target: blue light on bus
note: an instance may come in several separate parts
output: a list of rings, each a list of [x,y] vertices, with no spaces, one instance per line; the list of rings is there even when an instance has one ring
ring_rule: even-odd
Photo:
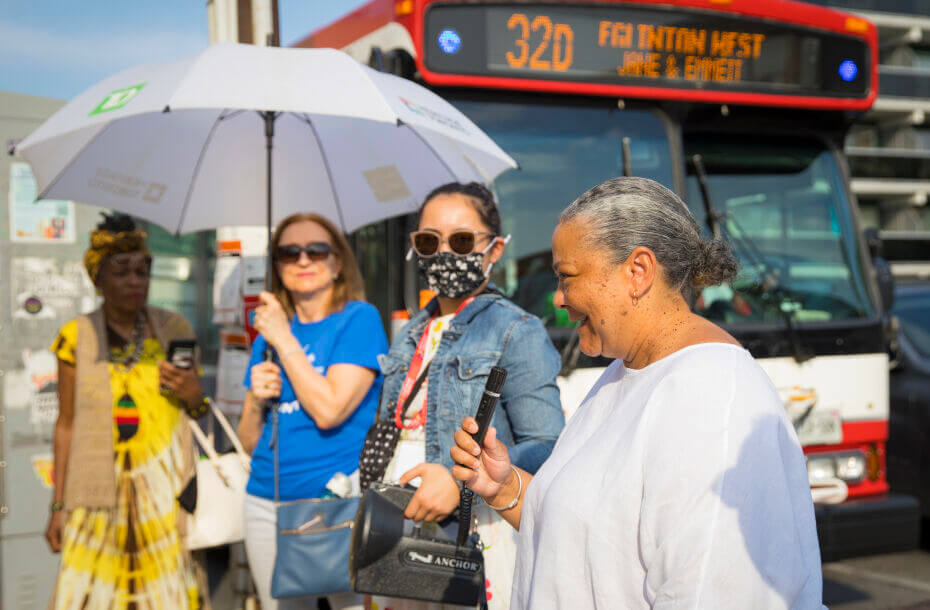
[[[447,54],[453,54],[457,52],[461,46],[462,39],[454,29],[445,29],[438,35],[438,45],[443,52]]]
[[[849,82],[853,81],[856,77],[858,72],[858,68],[855,62],[851,60],[844,60],[839,66],[838,72],[840,76],[844,81]]]

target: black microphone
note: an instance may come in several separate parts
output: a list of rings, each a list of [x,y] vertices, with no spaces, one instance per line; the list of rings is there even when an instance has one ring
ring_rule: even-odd
[[[475,416],[478,426],[477,432],[472,434],[472,438],[481,446],[491,422],[496,407],[499,400],[501,391],[507,376],[507,371],[503,368],[494,366],[491,370]],[[468,538],[471,522],[471,510],[474,493],[463,483],[461,489],[459,515],[459,526],[457,540],[458,546],[463,546]]]

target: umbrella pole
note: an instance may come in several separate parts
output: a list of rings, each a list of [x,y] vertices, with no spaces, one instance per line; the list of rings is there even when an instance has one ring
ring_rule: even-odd
[[[272,240],[272,157],[274,133],[274,125],[277,113],[270,111],[260,113],[264,120],[266,143],[266,221],[267,241],[265,291],[272,292],[273,251]],[[268,344],[265,350],[265,362],[271,362],[274,357],[274,349]]]
[[[266,143],[266,216],[267,250],[265,286],[267,291],[272,292],[272,254],[272,156],[274,133],[274,123],[277,115],[274,112],[266,111],[261,114],[264,120]]]

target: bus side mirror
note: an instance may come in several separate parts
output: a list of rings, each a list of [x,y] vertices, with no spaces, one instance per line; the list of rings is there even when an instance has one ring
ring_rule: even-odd
[[[883,257],[882,246],[882,241],[876,228],[869,228],[862,232],[872,261],[879,294],[885,314],[889,314],[894,302],[894,278],[892,274],[890,265],[887,260]]]
[[[372,46],[368,61],[368,66],[380,72],[384,72],[408,79],[412,79],[416,71],[416,64],[414,59],[406,50],[400,49],[396,49],[385,52],[379,46]]]

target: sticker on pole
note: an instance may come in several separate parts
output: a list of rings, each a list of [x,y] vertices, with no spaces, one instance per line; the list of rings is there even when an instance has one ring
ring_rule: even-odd
[[[90,116],[119,109],[127,105],[139,93],[146,83],[142,83],[134,86],[116,90],[110,93],[87,115]]]

